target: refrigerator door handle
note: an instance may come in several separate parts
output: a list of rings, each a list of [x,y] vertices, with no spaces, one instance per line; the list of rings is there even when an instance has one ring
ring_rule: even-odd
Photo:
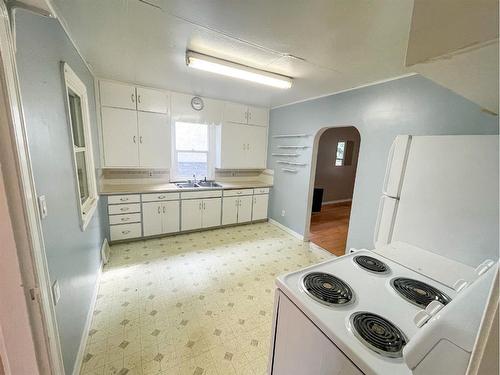
[[[397,214],[398,205],[399,201],[395,198],[390,197],[383,195],[380,200],[379,207],[375,229],[373,241],[376,248],[390,243],[392,239],[392,235],[395,223],[395,218]]]
[[[381,218],[383,209],[383,205],[385,197],[384,195],[380,198],[379,203],[379,204],[376,222],[373,237],[373,243],[374,247],[376,247],[380,226]]]

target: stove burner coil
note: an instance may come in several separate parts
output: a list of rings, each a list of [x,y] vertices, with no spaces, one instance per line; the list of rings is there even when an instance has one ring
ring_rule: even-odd
[[[417,306],[425,309],[430,302],[437,301],[445,305],[451,301],[451,298],[437,289],[423,282],[408,278],[396,278],[391,281],[391,284],[399,295],[409,302]]]
[[[369,348],[377,353],[387,357],[394,358],[402,357],[402,351],[407,342],[405,335],[393,323],[378,315],[367,312],[357,312],[352,315],[350,319],[354,335],[364,344]]]
[[[371,272],[376,273],[385,273],[389,272],[389,267],[383,262],[375,258],[369,256],[359,255],[361,256],[356,256],[354,257],[354,261],[361,267]]]
[[[327,305],[344,305],[349,303],[353,298],[353,293],[349,285],[340,279],[328,273],[317,272],[313,272],[304,276],[302,281],[303,287],[307,294],[317,301]]]

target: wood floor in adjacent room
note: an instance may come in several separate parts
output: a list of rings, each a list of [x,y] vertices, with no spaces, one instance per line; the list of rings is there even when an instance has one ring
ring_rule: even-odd
[[[327,250],[335,255],[340,256],[345,254],[346,244],[348,229],[351,207],[351,202],[330,204],[322,206],[321,212],[312,214],[310,230],[311,234],[310,240],[317,245]]]

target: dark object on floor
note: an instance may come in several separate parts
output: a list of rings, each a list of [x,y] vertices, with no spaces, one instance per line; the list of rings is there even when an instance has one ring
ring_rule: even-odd
[[[312,211],[313,212],[321,212],[322,201],[323,197],[323,193],[324,189],[322,188],[314,188],[313,196]]]

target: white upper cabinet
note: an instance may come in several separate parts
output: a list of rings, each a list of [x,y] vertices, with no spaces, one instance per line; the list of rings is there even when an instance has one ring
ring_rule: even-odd
[[[172,105],[172,119],[176,121],[212,124],[220,124],[222,120],[222,115],[224,103],[221,101],[212,99],[197,97],[197,96],[178,93],[172,93],[171,101]]]
[[[106,106],[111,107],[129,109],[136,109],[136,94],[135,87],[127,84],[114,82],[104,81],[99,81],[100,93],[100,101],[102,106]]]
[[[140,166],[147,168],[155,168],[166,169],[170,168],[170,129],[168,116],[165,114],[149,112],[137,112],[139,135],[139,152]]]
[[[103,107],[101,112],[102,118],[102,133],[104,156],[104,165],[107,167],[139,167],[139,138],[137,124],[137,112],[132,110],[128,110],[117,108]]]
[[[267,108],[252,107],[248,107],[248,124],[260,126],[268,126],[269,116],[269,112]]]
[[[137,101],[137,110],[141,111],[168,114],[169,112],[170,99],[168,94],[165,91],[140,87],[136,87]]]
[[[229,122],[261,126],[268,126],[268,114],[269,112],[267,108],[253,107],[235,103],[226,102],[224,106],[224,113],[223,120]]]

